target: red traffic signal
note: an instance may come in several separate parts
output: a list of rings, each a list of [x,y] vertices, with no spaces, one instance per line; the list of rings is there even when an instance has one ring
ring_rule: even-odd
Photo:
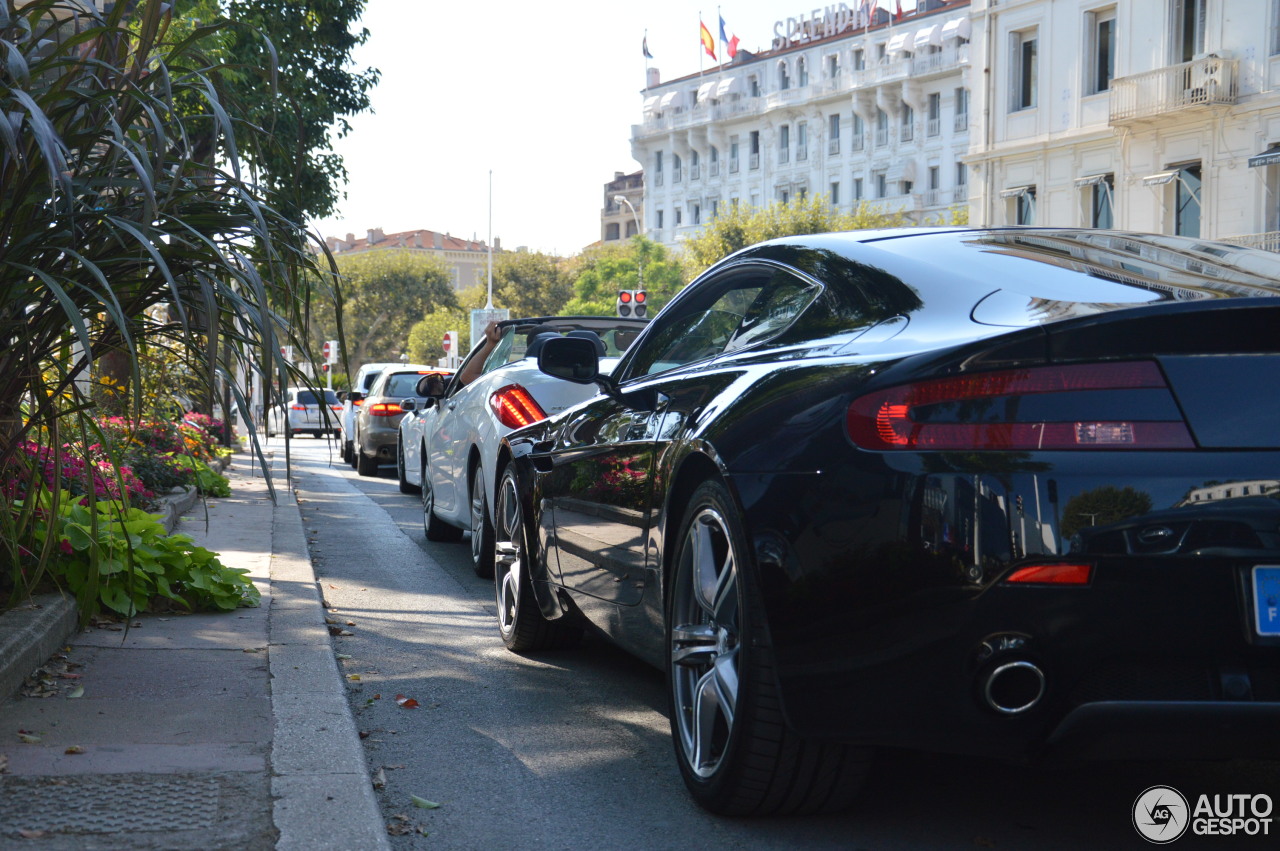
[[[634,296],[636,303],[641,304],[645,303],[646,298],[646,294],[644,290],[635,291]]]
[[[621,302],[625,304],[632,302],[632,295],[631,291],[624,290],[619,292],[618,299]]]

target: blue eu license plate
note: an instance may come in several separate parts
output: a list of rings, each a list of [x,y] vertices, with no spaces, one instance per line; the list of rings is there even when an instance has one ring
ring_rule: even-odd
[[[1280,565],[1255,565],[1252,570],[1254,596],[1255,622],[1257,634],[1261,636],[1280,636]]]

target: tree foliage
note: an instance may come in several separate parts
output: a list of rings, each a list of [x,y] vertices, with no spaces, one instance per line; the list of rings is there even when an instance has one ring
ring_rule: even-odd
[[[366,362],[395,361],[407,347],[410,328],[426,315],[438,310],[457,310],[457,295],[452,287],[450,270],[442,260],[429,254],[410,250],[384,249],[337,257],[338,269],[343,281],[344,309],[343,328],[349,372]],[[313,314],[311,324],[313,347],[318,348],[319,341],[337,338],[337,329],[332,310],[321,304]]]
[[[648,315],[653,315],[686,285],[681,264],[671,256],[665,247],[642,236],[637,236],[622,245],[599,246],[589,249],[571,261],[569,273],[572,279],[573,295],[563,309],[569,315],[615,315],[617,291],[624,289],[640,289],[641,279],[647,295]]]
[[[1118,522],[1127,518],[1147,514],[1152,510],[1153,504],[1151,496],[1130,486],[1120,488],[1108,485],[1084,491],[1068,500],[1064,507],[1061,527],[1062,535],[1068,538],[1081,528],[1092,526],[1103,526]]]
[[[741,205],[725,208],[698,233],[681,244],[686,276],[691,280],[714,263],[740,249],[765,240],[786,236],[879,228],[914,226],[920,224],[905,212],[882,212],[863,202],[845,214],[832,207],[825,196],[813,196],[759,208]],[[967,219],[967,212],[956,209],[926,224],[963,224]]]
[[[487,287],[475,286],[457,293],[458,309],[441,309],[427,314],[410,329],[408,340],[408,351],[410,360],[417,363],[434,364],[445,355],[442,344],[444,333],[448,331],[457,331],[459,335],[459,350],[464,356],[470,349],[470,310],[483,308],[487,301]]]
[[[549,316],[559,314],[572,293],[572,285],[564,270],[560,259],[540,252],[520,252],[497,253],[494,258],[494,304],[510,310],[513,317]]]

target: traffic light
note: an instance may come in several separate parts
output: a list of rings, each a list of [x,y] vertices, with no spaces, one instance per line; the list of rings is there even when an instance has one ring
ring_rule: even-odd
[[[616,299],[617,316],[626,318],[631,317],[645,317],[647,310],[646,303],[646,292],[642,290],[620,290]]]

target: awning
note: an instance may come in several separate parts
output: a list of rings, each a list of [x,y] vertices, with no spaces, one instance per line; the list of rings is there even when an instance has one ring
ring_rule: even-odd
[[[682,108],[685,104],[685,100],[683,91],[677,90],[664,94],[659,103],[659,109],[664,111],[670,109]]]
[[[698,89],[696,97],[696,102],[700,104],[709,100],[713,95],[715,89],[717,88],[718,82],[714,80],[703,83]]]
[[[941,35],[942,39],[969,39],[971,34],[971,25],[968,17],[964,17],[951,20],[942,26]]]
[[[1280,148],[1275,148],[1261,153],[1251,157],[1246,161],[1249,168],[1280,164]]]
[[[1162,185],[1170,183],[1179,175],[1177,169],[1153,174],[1142,178],[1143,185],[1148,186]]]
[[[649,115],[653,113],[657,108],[660,100],[659,96],[651,96],[644,99],[642,110],[642,114]]]
[[[1082,188],[1090,186],[1095,186],[1104,183],[1109,173],[1101,173],[1074,179],[1073,183],[1078,188]]]
[[[1024,185],[1007,189],[1000,191],[1000,197],[1005,199],[1014,198],[1033,193],[1034,187],[1030,185]]]
[[[916,32],[912,43],[915,51],[920,51],[929,46],[936,46],[941,47],[943,43],[942,27],[936,25],[932,25],[921,29]]]
[[[908,41],[911,37],[911,33],[899,33],[890,38],[886,47],[886,55],[902,52],[907,49]]]
[[[715,94],[716,99],[722,99],[728,95],[740,92],[741,88],[737,77],[728,77],[719,81]]]

